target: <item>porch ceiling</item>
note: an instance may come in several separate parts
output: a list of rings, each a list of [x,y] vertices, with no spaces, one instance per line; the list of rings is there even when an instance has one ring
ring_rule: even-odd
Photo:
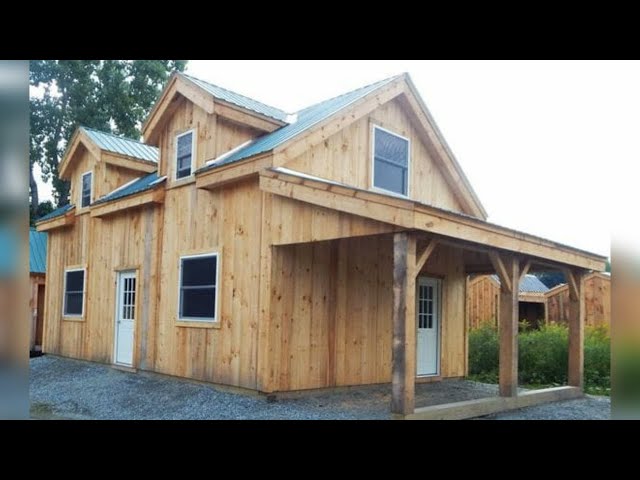
[[[532,269],[570,266],[603,272],[605,265],[605,257],[535,236],[490,223],[477,218],[428,205],[408,199],[368,191],[283,168],[270,168],[260,172],[260,187],[263,191],[315,205],[383,222],[407,229],[437,236],[439,240],[459,247],[471,252],[465,262],[469,273],[493,272],[491,265],[486,262],[487,254],[499,250],[515,253],[531,260]]]

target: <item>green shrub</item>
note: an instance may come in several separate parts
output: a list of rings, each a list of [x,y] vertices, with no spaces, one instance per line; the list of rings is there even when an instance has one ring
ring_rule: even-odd
[[[498,379],[499,349],[498,335],[495,326],[489,324],[485,324],[469,332],[469,374],[475,379],[479,381],[491,383],[497,383]]]
[[[520,325],[519,344],[519,383],[523,385],[559,385],[567,383],[568,357],[568,328],[564,325],[550,324],[543,325],[537,330],[531,329],[526,325]],[[610,394],[610,339],[608,327],[585,327],[585,389],[588,393],[601,394]],[[478,381],[497,383],[499,373],[499,342],[497,329],[492,325],[486,324],[469,332],[469,376]]]
[[[584,371],[586,392],[596,394],[610,394],[610,376],[611,364],[610,337],[608,327],[603,326],[601,327],[587,327],[585,330],[585,356]]]
[[[561,325],[550,324],[541,326],[540,330],[530,330],[519,335],[519,384],[539,384],[546,385],[563,384],[567,382],[568,359],[568,329]]]

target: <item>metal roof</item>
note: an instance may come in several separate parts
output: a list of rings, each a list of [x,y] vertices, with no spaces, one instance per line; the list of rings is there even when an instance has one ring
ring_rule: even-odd
[[[536,276],[531,274],[527,274],[521,281],[519,287],[519,293],[546,293],[550,289],[539,280]],[[492,275],[492,278],[500,284],[500,281],[497,275]]]
[[[275,119],[286,123],[287,113],[279,109],[223,88],[183,73],[179,72],[179,74],[185,77],[202,88],[215,97],[238,106]]]
[[[37,219],[36,222],[39,222],[52,219],[63,215],[70,210],[75,207],[74,205],[68,204],[55,210],[46,215],[43,216]]]
[[[259,154],[267,152],[300,134],[377,89],[394,80],[398,76],[394,76],[325,101],[306,108],[296,113],[297,118],[295,122],[282,127],[275,131],[258,138],[245,147],[226,157],[222,160],[202,167],[199,171],[204,171],[241,160]]]
[[[86,127],[80,127],[97,145],[101,149],[118,154],[124,155],[142,160],[158,163],[159,149],[131,139],[117,136],[109,133],[103,132]]]
[[[163,179],[159,179],[156,171],[118,188],[110,193],[93,202],[92,205],[100,204],[118,199],[154,188],[156,185],[160,184]]]
[[[31,227],[29,234],[30,262],[30,273],[46,273],[47,249],[47,232],[39,232],[32,228]]]

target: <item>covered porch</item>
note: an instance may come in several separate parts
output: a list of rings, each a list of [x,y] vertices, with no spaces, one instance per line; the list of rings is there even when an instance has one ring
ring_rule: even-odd
[[[468,418],[531,405],[581,396],[583,383],[584,294],[583,279],[588,272],[604,270],[604,257],[490,223],[483,220],[405,199],[358,189],[330,181],[287,170],[274,168],[260,173],[260,188],[280,199],[284,198],[309,205],[323,214],[323,228],[311,225],[306,228],[302,217],[279,221],[297,222],[299,232],[294,241],[275,239],[272,244],[276,246],[291,243],[312,243],[365,235],[376,235],[389,241],[378,243],[378,248],[387,244],[391,274],[388,282],[391,292],[389,312],[392,319],[390,329],[391,412],[398,418],[414,419],[449,418]],[[439,252],[446,251],[442,276],[446,280],[474,274],[498,274],[501,283],[499,303],[500,327],[500,370],[498,396],[445,404],[416,407],[416,382],[424,381],[418,376],[418,317],[420,307],[420,277],[431,274],[428,262]],[[518,330],[519,310],[518,287],[521,276],[541,270],[560,270],[564,272],[570,291],[568,386],[551,389],[518,393]],[[358,233],[327,221],[333,214],[375,223],[384,227],[374,227],[363,223]],[[464,300],[455,303],[464,311]],[[332,285],[338,293],[340,285]]]

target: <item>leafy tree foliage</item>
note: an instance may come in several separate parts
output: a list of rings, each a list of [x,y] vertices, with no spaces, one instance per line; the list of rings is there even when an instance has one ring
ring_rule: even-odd
[[[39,206],[36,181],[33,177],[33,164],[38,163],[41,168],[44,181],[52,180],[55,202],[59,207],[68,204],[69,184],[58,177],[58,167],[67,142],[77,126],[81,125],[136,139],[140,137],[140,127],[169,76],[174,70],[183,71],[187,62],[183,60],[35,60],[30,63],[30,86],[38,88],[38,92],[31,96],[30,115],[31,124],[30,141],[31,176],[30,181],[32,211]]]

